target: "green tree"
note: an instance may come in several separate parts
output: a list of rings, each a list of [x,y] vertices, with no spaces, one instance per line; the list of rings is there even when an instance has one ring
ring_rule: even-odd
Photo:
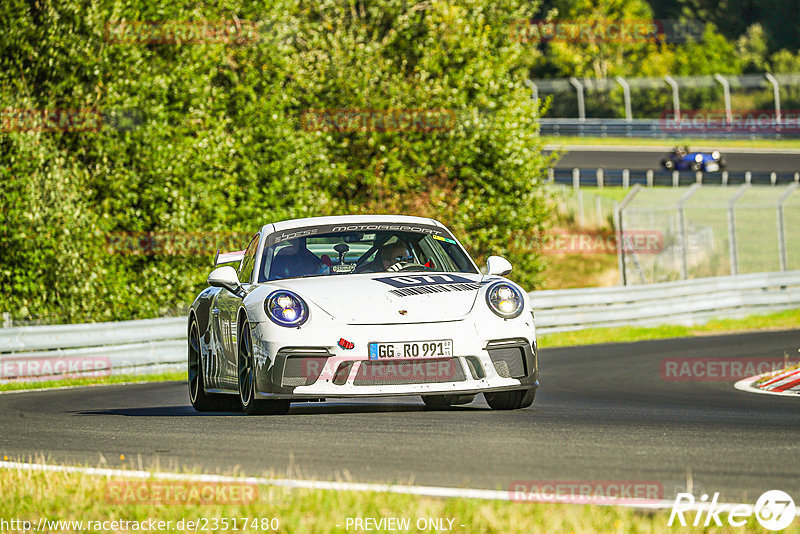
[[[411,2],[400,0],[326,0],[312,4],[298,0],[276,0],[267,4],[227,0],[200,8],[168,2],[40,1],[12,0],[0,7],[0,21],[7,30],[0,37],[0,101],[6,108],[95,110],[104,120],[99,129],[78,131],[0,132],[0,170],[3,174],[0,283],[15,290],[0,297],[0,307],[23,319],[48,315],[63,321],[152,317],[187,305],[204,283],[216,246],[242,248],[249,234],[268,221],[338,213],[406,213],[437,217],[453,228],[479,260],[494,252],[510,256],[516,279],[533,289],[543,265],[532,246],[512,246],[512,235],[539,230],[548,220],[547,200],[541,185],[548,162],[542,154],[537,121],[540,112],[523,83],[531,61],[527,49],[509,35],[511,22],[532,16],[537,6],[517,0],[482,0]],[[302,126],[305,112],[322,108],[392,110],[444,110],[452,119],[446,129],[431,131],[317,131]],[[254,21],[259,39],[238,44],[184,40],[167,43],[114,42],[109,31],[134,21]],[[151,234],[203,236],[175,255],[137,245]],[[135,249],[119,251],[115,239],[132,236],[126,243]]]
[[[764,30],[760,24],[753,24],[747,28],[747,32],[736,41],[736,50],[743,68],[743,72],[753,72],[762,73],[767,70],[767,61],[768,47]]]

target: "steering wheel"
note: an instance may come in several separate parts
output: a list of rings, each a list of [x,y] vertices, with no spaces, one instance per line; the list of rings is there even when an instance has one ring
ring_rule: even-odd
[[[402,263],[398,262],[388,268],[387,271],[401,272],[413,269],[424,270],[429,269],[425,265],[417,263],[408,263],[404,265]],[[398,265],[402,265],[401,267],[397,268]]]

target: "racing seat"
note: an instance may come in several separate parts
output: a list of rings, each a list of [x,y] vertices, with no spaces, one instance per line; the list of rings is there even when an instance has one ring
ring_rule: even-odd
[[[270,269],[270,279],[308,276],[319,273],[322,268],[322,261],[305,247],[289,246],[279,251],[273,259]]]

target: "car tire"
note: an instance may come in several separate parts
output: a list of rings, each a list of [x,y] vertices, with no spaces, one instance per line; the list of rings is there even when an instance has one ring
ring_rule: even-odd
[[[527,389],[492,393],[485,393],[484,396],[489,406],[495,410],[512,410],[530,407],[534,400],[536,391],[535,387]]]
[[[661,163],[665,170],[669,171],[674,170],[675,166],[673,161],[669,159],[663,159]]]
[[[290,406],[290,401],[285,399],[265,400],[256,400],[255,395],[255,373],[254,358],[249,323],[245,320],[241,324],[237,346],[237,378],[239,393],[239,401],[241,410],[249,415],[282,415],[288,413]]]
[[[462,405],[467,404],[473,401],[476,395],[461,395],[453,394],[451,395],[426,395],[422,397],[422,399],[426,406],[430,408],[444,408],[457,405]]]
[[[703,170],[703,163],[693,162],[690,165],[691,170],[695,172],[699,172],[699,171]]]
[[[190,401],[194,409],[199,412],[229,411],[240,411],[238,399],[233,395],[207,393],[205,390],[199,332],[196,320],[192,318],[189,329],[188,366],[187,373]]]

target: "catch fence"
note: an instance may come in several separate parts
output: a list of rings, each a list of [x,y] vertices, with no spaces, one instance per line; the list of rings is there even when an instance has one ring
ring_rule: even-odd
[[[759,187],[746,183],[738,186],[711,186],[695,184],[687,188],[646,188],[636,185],[618,207],[615,215],[617,231],[623,234],[643,231],[660,233],[664,245],[658,250],[625,250],[624,246],[617,251],[623,285],[642,284],[749,273],[800,270],[800,187],[796,181],[787,186]]]

